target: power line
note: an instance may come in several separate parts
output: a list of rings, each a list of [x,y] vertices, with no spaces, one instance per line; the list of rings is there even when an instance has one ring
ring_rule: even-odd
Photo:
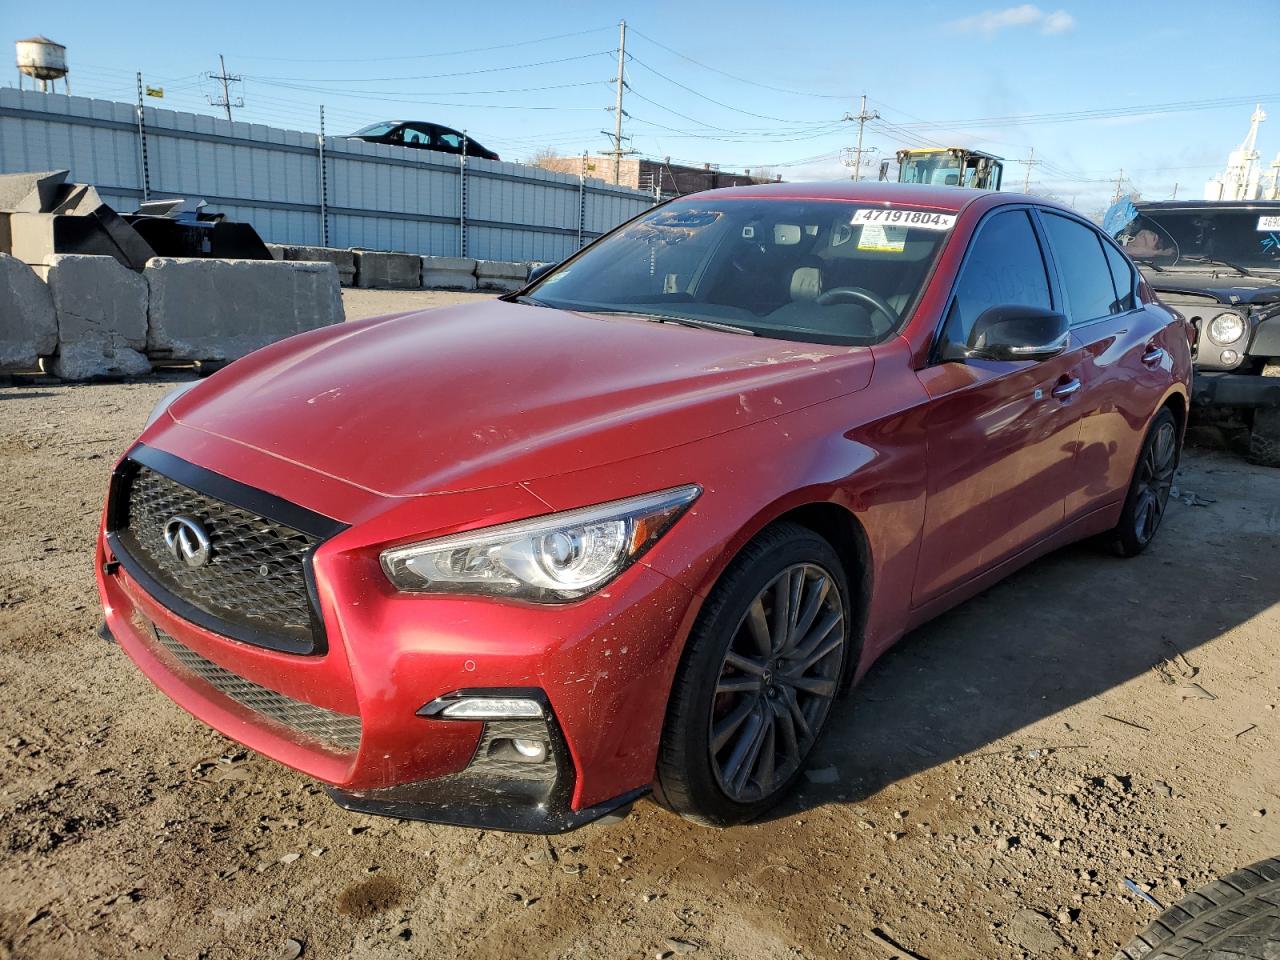
[[[735,107],[729,104],[706,95],[664,74],[633,55],[628,55],[628,59],[651,73],[697,97],[711,103],[734,112],[760,119],[789,124],[803,124],[818,121],[798,121],[761,114]]]
[[[589,29],[496,45],[431,53],[390,57],[383,56],[350,58],[290,58],[255,56],[240,56],[241,60],[299,63],[381,63],[457,56],[513,48],[599,33],[612,28],[608,27],[598,27]]]
[[[407,80],[420,80],[449,78],[493,73],[532,68],[584,60],[599,56],[614,54],[613,50],[597,51],[588,53],[540,61],[462,71],[457,71],[428,75],[405,75],[374,77],[344,77],[338,78],[324,77],[254,76],[250,78],[262,81],[284,81],[310,83],[346,83],[397,82]]]
[[[633,32],[648,42],[678,57],[712,72],[719,74],[735,81],[757,87],[795,96],[837,100],[848,100],[846,95],[824,94],[792,90],[763,83],[736,75],[704,63],[653,39],[637,29],[633,28]]]
[[[1110,119],[1129,116],[1183,112],[1220,108],[1280,100],[1280,95],[1270,94],[1200,100],[1173,101],[1165,103],[1036,114],[997,116],[956,120],[924,121],[900,124],[904,128],[926,128],[957,129],[993,125],[1005,126]]]

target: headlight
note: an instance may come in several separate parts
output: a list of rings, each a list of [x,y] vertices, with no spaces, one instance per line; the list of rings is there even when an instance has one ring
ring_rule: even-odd
[[[464,593],[499,596],[553,603],[578,599],[601,588],[635,561],[670,528],[702,491],[696,484],[526,521],[520,521],[386,550],[381,555],[381,565],[392,583],[402,591],[421,593]]]
[[[1225,312],[1216,316],[1209,325],[1208,332],[1211,339],[1220,344],[1224,345],[1234,343],[1244,335],[1245,325],[1243,318],[1239,314],[1232,312]]]
[[[152,409],[144,425],[144,430],[153,424],[169,407],[175,401],[182,395],[199,384],[199,379],[181,385],[165,394]]]

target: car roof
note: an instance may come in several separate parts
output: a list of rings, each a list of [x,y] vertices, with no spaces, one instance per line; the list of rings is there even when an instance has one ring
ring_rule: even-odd
[[[1232,201],[1193,200],[1175,201],[1134,201],[1134,207],[1139,210],[1154,209],[1161,210],[1165,209],[1174,210],[1180,209],[1193,210],[1227,210],[1268,209],[1280,209],[1280,200],[1265,200]]]
[[[1015,201],[1058,206],[1041,198],[959,187],[893,183],[876,181],[841,181],[798,183],[769,183],[704,191],[681,198],[708,196],[720,198],[803,199],[858,201],[873,203],[902,203],[958,212],[974,200],[993,195]]]

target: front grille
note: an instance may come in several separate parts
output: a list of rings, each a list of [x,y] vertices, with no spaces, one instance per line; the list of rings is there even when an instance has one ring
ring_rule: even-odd
[[[206,659],[163,631],[154,627],[156,639],[187,671],[232,700],[266,718],[286,727],[295,735],[352,753],[358,749],[361,737],[361,719],[297,700],[254,683]]]
[[[156,598],[179,614],[212,630],[250,643],[296,652],[316,652],[322,640],[307,578],[309,557],[322,538],[184,484],[142,462],[129,460],[116,478],[115,508],[111,528],[130,574],[143,574],[143,586],[158,594]],[[176,517],[191,518],[203,529],[210,543],[209,560],[195,568],[171,552],[165,540],[165,526]],[[224,487],[240,487],[211,474]],[[249,491],[261,499],[271,499],[259,491]]]

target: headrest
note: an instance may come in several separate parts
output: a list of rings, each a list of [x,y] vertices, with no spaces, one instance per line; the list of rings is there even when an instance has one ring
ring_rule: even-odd
[[[813,301],[822,293],[821,276],[821,270],[814,266],[800,266],[793,271],[790,287],[790,296],[793,301]]]

